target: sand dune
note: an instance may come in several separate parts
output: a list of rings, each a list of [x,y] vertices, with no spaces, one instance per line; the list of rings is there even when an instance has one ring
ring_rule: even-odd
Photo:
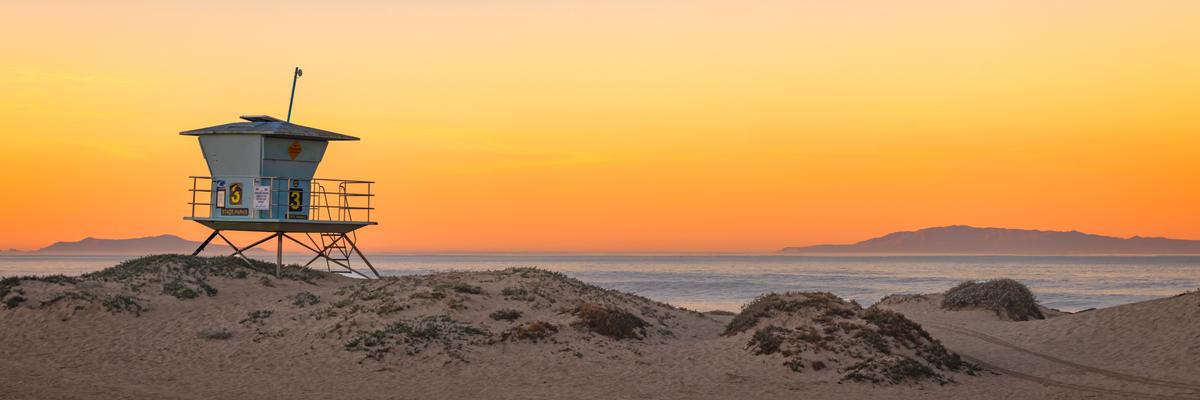
[[[74,399],[115,398],[361,398],[365,399],[512,398],[1123,398],[1145,395],[1155,398],[1200,398],[1200,379],[1196,379],[1197,333],[1196,294],[1037,321],[1002,321],[989,311],[941,311],[934,296],[887,304],[875,311],[822,294],[787,294],[769,307],[750,308],[738,315],[700,314],[634,295],[598,288],[552,272],[533,269],[433,274],[368,281],[291,268],[279,279],[230,259],[157,255],[76,279],[4,280],[0,288],[0,398]],[[957,352],[984,365],[984,369],[954,368],[943,361]],[[850,379],[861,371],[874,371],[876,379]],[[881,309],[897,310],[925,327],[919,326]]]
[[[1196,362],[1200,357],[1200,292],[1191,292],[1174,297],[1072,314],[1048,310],[1048,319],[1026,321],[1007,321],[988,310],[949,311],[941,309],[942,294],[897,298],[883,302],[878,306],[900,312],[920,323],[950,348],[992,370],[1052,386],[1070,388],[1082,395],[1104,395],[1128,398],[1200,398],[1200,367]]]

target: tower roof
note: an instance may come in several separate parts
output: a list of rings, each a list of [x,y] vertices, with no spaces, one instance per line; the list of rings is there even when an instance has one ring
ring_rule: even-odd
[[[357,137],[290,123],[270,116],[262,115],[252,115],[250,116],[240,116],[245,122],[236,122],[180,132],[181,135],[198,136],[220,134],[245,134],[287,138],[331,141],[344,140],[360,140]]]

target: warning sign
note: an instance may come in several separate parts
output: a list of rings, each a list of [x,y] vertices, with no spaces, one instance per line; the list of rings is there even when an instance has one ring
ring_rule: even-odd
[[[297,211],[301,211],[303,206],[303,189],[289,189],[289,195],[288,210],[293,212]]]
[[[225,204],[226,190],[224,189],[217,189],[215,197],[216,202],[215,206],[218,208],[224,208]]]
[[[270,198],[270,187],[266,186],[256,185],[254,192],[254,209],[259,210],[264,210],[269,208]]]
[[[229,189],[229,203],[233,205],[238,205],[242,204],[242,183],[231,183]]]
[[[298,140],[294,140],[290,145],[287,150],[289,155],[292,160],[295,160],[300,154],[302,150],[301,144]]]

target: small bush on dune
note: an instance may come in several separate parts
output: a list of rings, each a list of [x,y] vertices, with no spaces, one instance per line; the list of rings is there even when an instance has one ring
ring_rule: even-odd
[[[320,297],[312,293],[305,291],[306,292],[301,292],[293,296],[293,305],[303,308],[304,307],[318,304],[320,301]]]
[[[755,326],[760,319],[768,317],[774,312],[779,311],[787,312],[798,310],[802,308],[821,306],[828,308],[832,305],[839,304],[846,304],[843,300],[830,293],[803,293],[804,300],[794,300],[788,299],[783,295],[772,293],[760,296],[743,307],[742,311],[735,316],[728,324],[723,334],[727,336],[743,332]]]
[[[0,279],[0,299],[6,296],[18,286],[20,285],[21,278],[16,277],[8,277]]]
[[[972,308],[980,308],[994,311],[997,315],[1018,321],[1024,321],[1032,319],[1044,319],[1045,317],[1038,307],[1035,296],[1026,286],[1017,281],[1010,279],[996,279],[982,282],[966,281],[945,292],[942,309],[957,310]]]
[[[27,299],[20,295],[16,295],[3,300],[6,307],[10,309],[15,308],[27,300]]]
[[[105,309],[107,311],[114,314],[121,312],[128,312],[133,313],[138,317],[145,308],[137,301],[140,299],[125,295],[112,295],[102,300],[102,305]]]
[[[469,342],[475,337],[490,337],[490,332],[456,320],[444,315],[437,315],[396,321],[382,328],[371,331],[361,331],[343,346],[345,350],[365,352],[368,358],[380,360],[395,347],[402,347],[406,355],[415,355],[422,352],[434,344],[441,344],[444,351],[451,357],[460,358],[459,349],[464,342]]]
[[[415,299],[436,300],[445,298],[446,294],[442,292],[438,291],[434,291],[426,292],[423,291],[414,293],[409,296],[411,299]]]
[[[907,381],[929,381],[944,384],[952,382],[930,367],[911,358],[900,356],[887,356],[882,358],[861,361],[847,368],[842,380],[847,380],[857,382],[867,382],[875,384],[897,384]]]
[[[180,280],[173,280],[163,284],[162,293],[170,295],[181,300],[192,299],[198,297],[199,293],[188,287]]]
[[[454,291],[459,293],[472,294],[482,294],[482,288],[478,286],[470,285],[466,283],[460,282],[456,282],[456,283],[438,286],[442,288],[450,289]]]
[[[501,293],[506,300],[527,301],[534,301],[536,296],[530,294],[526,288],[522,287],[509,287],[502,289]]]
[[[499,320],[514,321],[522,316],[522,312],[517,310],[507,309],[502,309],[494,312],[490,314],[490,318],[494,320]]]
[[[270,310],[255,310],[257,311],[252,311],[247,314],[247,317],[238,322],[244,325],[258,324],[259,325],[264,324],[267,319],[274,313]]]
[[[542,321],[532,321],[534,322],[525,323],[510,329],[503,334],[502,340],[521,340],[538,341],[548,338],[558,332],[558,327],[550,323]]]
[[[580,319],[573,325],[599,334],[617,339],[641,339],[645,337],[646,328],[649,324],[641,318],[627,311],[616,307],[585,303],[573,310],[572,314]]]

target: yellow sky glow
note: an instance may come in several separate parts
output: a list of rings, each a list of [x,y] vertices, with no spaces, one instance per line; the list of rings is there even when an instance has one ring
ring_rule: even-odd
[[[130,237],[169,233],[200,240],[204,228],[180,219],[188,210],[187,176],[207,174],[195,138],[176,135],[178,131],[233,121],[243,114],[285,115],[293,65],[303,67],[293,122],[360,136],[364,141],[333,143],[318,176],[376,180],[378,225],[361,233],[364,249],[406,251],[769,251],[783,246],[852,241],[893,231],[952,224],[1071,230],[1123,236],[1141,234],[1200,240],[1200,1],[915,1],[850,1],[434,2],[343,2],[21,1],[4,4],[0,17],[0,133],[0,179],[8,193],[0,198],[0,247],[31,248],[84,237]]]

